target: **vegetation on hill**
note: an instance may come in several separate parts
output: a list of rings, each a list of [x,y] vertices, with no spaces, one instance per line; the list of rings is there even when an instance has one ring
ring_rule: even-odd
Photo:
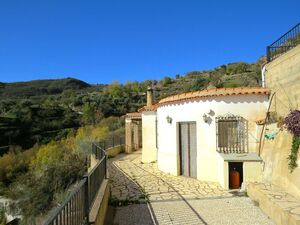
[[[247,86],[257,86],[261,84],[261,65],[264,59],[260,59],[257,63],[249,64],[242,62],[223,65],[211,70],[201,71],[194,71],[181,75],[177,75],[173,78],[166,76],[161,81],[153,80],[147,80],[143,82],[129,82],[122,84],[115,82],[109,85],[90,85],[82,81],[70,78],[55,80],[41,80],[28,82],[6,83],[1,83],[0,88],[0,130],[3,135],[0,136],[0,155],[8,149],[4,146],[15,145],[19,145],[26,149],[31,147],[36,143],[45,144],[52,140],[58,140],[83,124],[94,124],[98,122],[103,118],[111,116],[121,116],[129,112],[133,112],[144,105],[146,100],[145,93],[148,86],[152,86],[155,91],[155,100],[158,101],[162,98],[171,95],[191,91],[202,90],[207,88],[211,88]]]
[[[64,79],[37,80],[25,82],[5,83],[0,83],[0,97],[3,98],[18,98],[18,97],[22,98],[34,96],[59,94],[68,89],[73,90],[78,90],[90,87],[90,85],[80,80],[72,78],[68,78]]]
[[[90,153],[91,149],[91,143],[106,140],[109,136],[124,133],[124,119],[115,117],[110,117],[102,120],[99,124],[85,126],[80,128],[75,132],[71,133],[65,138],[42,145],[37,144],[31,148],[24,151],[19,147],[10,147],[9,152],[0,157],[0,196],[3,195],[15,201],[10,208],[10,213],[21,214],[23,218],[23,224],[36,224],[36,221],[42,219],[49,210],[62,202],[77,181],[80,180],[87,170],[87,157]]]

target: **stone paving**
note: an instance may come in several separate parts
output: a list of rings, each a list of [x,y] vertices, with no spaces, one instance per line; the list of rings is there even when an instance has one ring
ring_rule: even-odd
[[[158,171],[156,163],[145,164],[141,163],[141,151],[127,155],[121,154],[116,157],[109,160],[109,168],[111,184],[111,194],[113,199],[118,199],[122,201],[129,199],[144,203],[146,198],[150,201],[150,210],[155,224],[160,224],[164,225],[173,224],[183,225],[194,224],[214,224],[219,225],[223,224],[234,225],[251,224],[268,225],[273,223],[260,209],[253,204],[249,198],[237,196],[221,188],[217,183],[209,182],[204,182],[191,178],[179,176],[174,176]],[[140,225],[143,223],[135,223]]]

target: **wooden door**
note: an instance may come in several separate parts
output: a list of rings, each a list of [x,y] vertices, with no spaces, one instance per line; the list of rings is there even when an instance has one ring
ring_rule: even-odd
[[[194,122],[182,122],[184,123],[179,123],[179,141],[180,147],[179,145],[180,163],[180,174],[186,176],[197,178],[197,154],[196,123]]]

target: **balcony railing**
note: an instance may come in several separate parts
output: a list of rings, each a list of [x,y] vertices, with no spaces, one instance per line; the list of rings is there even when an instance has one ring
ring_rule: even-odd
[[[271,45],[267,46],[267,62],[270,62],[284,53],[295,47],[299,44],[300,44],[300,23],[299,23],[291,29],[274,42]]]

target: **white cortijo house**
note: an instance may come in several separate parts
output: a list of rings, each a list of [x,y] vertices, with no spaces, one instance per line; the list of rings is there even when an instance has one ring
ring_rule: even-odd
[[[192,177],[200,180],[207,181],[217,182],[224,188],[239,188],[243,182],[256,181],[260,181],[262,176],[263,162],[259,155],[259,147],[261,126],[256,122],[265,117],[268,106],[269,90],[261,87],[240,87],[238,88],[224,88],[185,93],[168,97],[163,99],[156,104],[152,104],[152,89],[148,90],[147,105],[139,110],[139,113],[131,113],[127,114],[126,125],[130,124],[133,118],[142,122],[142,161],[146,163],[157,161],[158,167],[161,171],[175,175],[180,175]],[[130,132],[130,136],[134,137],[139,135]],[[238,181],[238,187],[235,185]]]

